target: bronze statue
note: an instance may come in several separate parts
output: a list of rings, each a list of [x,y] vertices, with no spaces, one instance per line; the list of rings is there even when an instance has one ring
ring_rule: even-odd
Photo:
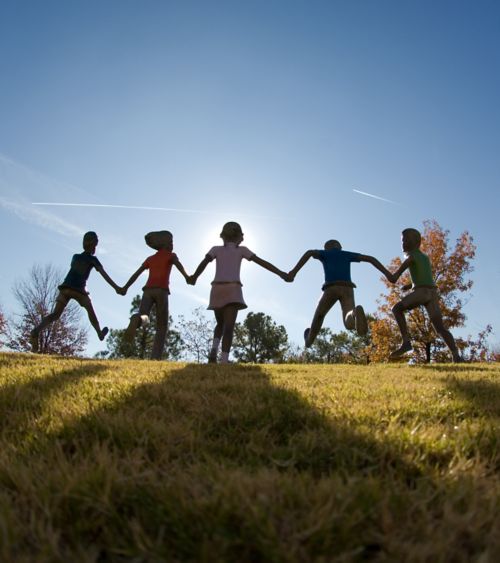
[[[70,269],[65,279],[59,287],[59,291],[53,311],[42,319],[40,323],[31,332],[31,344],[33,352],[38,352],[40,332],[52,323],[59,319],[70,300],[73,299],[87,311],[90,322],[96,331],[99,338],[102,342],[108,332],[107,326],[101,329],[86,288],[86,283],[92,269],[95,268],[112,287],[119,293],[120,288],[109,276],[105,271],[99,260],[94,256],[98,242],[98,238],[95,232],[91,231],[84,234],[83,241],[84,252],[73,256]]]

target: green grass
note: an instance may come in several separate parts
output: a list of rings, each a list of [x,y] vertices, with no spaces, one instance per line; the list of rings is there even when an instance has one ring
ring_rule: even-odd
[[[340,366],[283,365],[213,366],[151,362],[82,360],[0,353],[0,561],[300,561],[491,562],[500,560],[500,366],[483,364],[410,367],[400,365]]]

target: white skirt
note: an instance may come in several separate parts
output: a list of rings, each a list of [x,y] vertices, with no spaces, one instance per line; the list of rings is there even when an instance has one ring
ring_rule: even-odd
[[[238,309],[245,309],[247,306],[243,298],[241,282],[213,282],[212,285],[208,309],[213,310],[222,308],[227,305],[236,305]]]

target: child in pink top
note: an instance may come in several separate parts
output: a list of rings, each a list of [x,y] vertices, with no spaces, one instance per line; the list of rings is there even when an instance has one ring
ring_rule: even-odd
[[[173,248],[173,237],[169,231],[150,232],[145,236],[146,244],[157,250],[156,254],[149,256],[134,274],[130,278],[120,291],[121,295],[125,295],[128,289],[136,280],[143,271],[149,270],[148,280],[143,288],[143,294],[138,312],[132,316],[124,338],[126,342],[132,342],[137,330],[141,325],[149,322],[149,315],[153,306],[156,306],[156,332],[151,355],[151,359],[160,360],[164,349],[168,325],[168,310],[169,278],[172,267],[174,264],[188,282],[188,277],[176,254],[172,252]]]
[[[209,362],[213,363],[217,361],[218,348],[222,339],[222,348],[221,363],[227,363],[232,341],[238,311],[247,307],[242,295],[242,284],[240,280],[240,272],[241,262],[243,258],[256,263],[267,270],[274,273],[286,281],[291,281],[288,275],[270,263],[260,258],[246,247],[240,245],[244,237],[242,230],[239,224],[235,222],[228,222],[224,226],[220,235],[225,245],[211,248],[192,276],[188,279],[188,283],[194,285],[200,275],[212,260],[216,259],[216,271],[211,290],[208,309],[213,310],[216,318],[212,348],[209,357]]]

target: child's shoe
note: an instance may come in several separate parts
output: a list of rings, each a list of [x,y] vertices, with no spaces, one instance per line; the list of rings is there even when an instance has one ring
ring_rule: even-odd
[[[304,332],[304,336],[305,348],[310,347],[310,344],[308,340],[310,331],[310,328],[306,328]]]
[[[391,353],[389,358],[392,360],[393,359],[397,359],[399,358],[406,353],[412,351],[412,347],[411,342],[403,342],[399,349],[395,350]]]
[[[354,308],[355,324],[355,329],[359,336],[365,336],[368,331],[368,325],[363,307],[359,305]]]

